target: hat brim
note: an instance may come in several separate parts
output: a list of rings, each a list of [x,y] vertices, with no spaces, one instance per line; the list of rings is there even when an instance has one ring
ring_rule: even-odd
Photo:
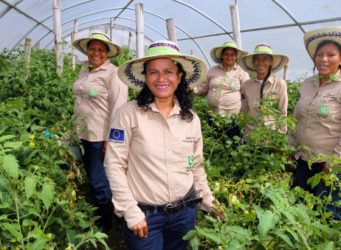
[[[72,45],[82,53],[85,55],[87,55],[87,46],[90,40],[97,40],[101,41],[106,44],[109,48],[108,54],[107,57],[110,58],[116,57],[121,54],[122,50],[121,47],[113,43],[99,39],[89,38],[81,38],[83,39],[79,39],[73,42]]]
[[[304,34],[304,43],[308,53],[312,60],[314,60],[314,58],[316,51],[317,46],[323,41],[328,40],[334,41],[335,42],[341,46],[341,26],[330,26],[332,27],[327,27],[318,29],[308,32]]]
[[[143,66],[145,62],[155,59],[166,58],[170,59],[177,62],[181,64],[183,68],[186,73],[186,81],[191,89],[198,85],[205,80],[207,72],[207,68],[204,62],[198,58],[190,55],[168,54],[166,55],[150,56],[137,59],[126,62],[119,67],[118,71],[118,75],[121,80],[129,87],[136,90],[140,91],[146,83],[144,74],[142,74],[143,70]]]
[[[237,58],[241,57],[239,56],[247,55],[248,53],[247,51],[243,51],[237,48],[232,47],[228,46],[218,46],[220,47],[215,47],[212,49],[211,50],[210,55],[213,61],[217,63],[222,63],[222,59],[221,56],[223,49],[227,48],[231,48],[237,50]]]
[[[253,74],[257,73],[254,66],[253,61],[253,56],[258,54],[256,53],[257,54],[252,54],[244,56],[243,56],[237,60],[237,63],[241,66],[243,70],[251,74]],[[287,56],[279,54],[268,54],[273,57],[273,62],[271,72],[274,73],[279,71],[284,67],[286,66],[289,61],[289,59]],[[263,54],[265,53],[260,53]]]

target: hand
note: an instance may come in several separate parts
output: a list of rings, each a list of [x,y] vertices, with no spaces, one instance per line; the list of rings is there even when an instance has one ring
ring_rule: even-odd
[[[223,221],[224,223],[225,219],[223,215],[223,212],[221,211],[222,210],[218,211],[219,209],[217,208],[212,208],[211,213],[215,216],[213,217],[219,218],[222,223]]]
[[[107,143],[107,141],[105,141],[103,145],[102,151],[104,155],[106,153]]]
[[[147,224],[146,219],[143,219],[142,221],[135,225],[130,228],[129,229],[133,231],[134,235],[139,237],[142,238],[147,238],[148,234],[148,228]]]

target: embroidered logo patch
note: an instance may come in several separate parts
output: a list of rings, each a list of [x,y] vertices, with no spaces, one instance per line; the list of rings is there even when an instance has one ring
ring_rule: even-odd
[[[98,95],[98,91],[95,89],[89,89],[89,95],[92,96],[97,96]]]
[[[189,155],[191,156],[188,156],[188,166],[192,167],[194,159],[193,155]]]
[[[230,86],[233,88],[236,88],[237,86],[238,85],[234,82],[231,82]]]
[[[119,141],[123,142],[124,140],[124,130],[113,128],[111,128],[109,136],[109,140],[118,141]]]
[[[328,107],[321,105],[319,107],[318,113],[319,111],[319,114],[324,114],[325,115],[330,114],[330,112],[328,108]]]

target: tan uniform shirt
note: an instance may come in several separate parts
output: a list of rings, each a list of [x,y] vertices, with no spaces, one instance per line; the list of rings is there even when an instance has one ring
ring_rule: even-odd
[[[78,78],[73,86],[73,93],[75,97],[74,112],[77,116],[84,116],[85,118],[76,123],[76,131],[79,137],[80,138],[89,141],[103,141],[107,140],[109,132],[109,125],[117,109],[123,104],[127,102],[128,94],[128,89],[126,85],[122,83],[117,74],[117,67],[112,64],[107,60],[103,65],[91,71],[88,69],[80,72]]]
[[[249,76],[239,65],[235,64],[228,73],[223,67],[221,63],[211,68],[208,73],[207,79],[197,87],[193,89],[193,93],[197,95],[207,95],[207,102],[217,107],[212,111],[215,113],[219,113],[224,117],[227,110],[230,114],[235,113],[239,113],[241,108],[241,93],[240,93],[242,85],[245,81],[249,79]]]
[[[241,112],[247,113],[254,118],[256,118],[261,114],[259,106],[260,101],[260,97],[261,81],[255,77],[245,82],[242,89],[243,99],[242,104],[242,108]],[[263,91],[263,98],[269,97],[271,99],[278,99],[279,103],[279,109],[285,117],[287,115],[288,99],[287,90],[287,86],[286,82],[282,79],[278,77],[273,74],[271,74],[264,86]],[[245,126],[245,132],[246,134],[255,128],[255,124],[250,122]],[[272,124],[274,124],[274,117],[265,117],[265,126]],[[282,128],[278,130],[280,131],[286,133],[286,128]],[[277,129],[274,126],[273,129]]]
[[[330,80],[322,86],[319,86],[319,80],[313,80],[314,77],[309,78],[304,81],[300,88],[300,97],[298,102],[295,107],[294,116],[297,120],[296,128],[296,132],[290,131],[288,137],[290,146],[296,146],[294,147],[302,145],[308,147],[312,153],[311,157],[305,151],[298,152],[297,156],[301,156],[303,160],[308,160],[313,157],[319,154],[323,154],[329,156],[334,155],[338,158],[341,158],[341,72],[340,70],[334,75],[339,79],[338,81]]]
[[[111,125],[111,139],[108,143],[104,164],[106,173],[112,190],[115,213],[126,220],[129,227],[134,226],[146,217],[137,205],[137,202],[160,205],[180,199],[188,192],[194,183],[196,195],[203,198],[202,208],[208,211],[213,207],[213,195],[208,186],[206,175],[202,163],[203,157],[202,152],[203,146],[200,122],[198,116],[194,114],[193,120],[189,122],[181,119],[179,102],[175,98],[175,105],[167,119],[158,111],[154,103],[150,105],[151,110],[145,111],[139,108],[136,101],[129,102],[119,109]]]

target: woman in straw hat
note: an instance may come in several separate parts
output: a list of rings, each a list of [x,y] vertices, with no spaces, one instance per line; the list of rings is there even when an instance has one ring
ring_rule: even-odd
[[[244,83],[242,90],[242,96],[243,100],[242,111],[247,114],[256,119],[258,119],[261,112],[258,104],[263,104],[263,98],[278,99],[278,108],[285,117],[287,114],[288,99],[286,82],[282,79],[273,74],[282,69],[288,62],[288,57],[284,55],[274,54],[270,45],[266,44],[260,44],[255,47],[253,54],[248,55],[241,57],[238,61],[239,65],[247,72],[254,75],[254,77]],[[276,128],[272,117],[265,117],[265,125],[272,125],[272,128],[284,133],[286,132],[286,127]],[[255,123],[249,122],[245,127],[245,133],[247,138],[249,132],[251,132],[255,127]]]
[[[297,166],[294,173],[295,180],[295,184],[311,192],[317,196],[328,196],[331,190],[330,186],[326,187],[324,183],[319,183],[316,187],[312,188],[307,184],[307,180],[314,175],[323,171],[327,173],[332,170],[327,163],[323,162],[315,161],[309,169],[308,165],[308,161],[319,154],[341,158],[341,56],[341,26],[336,27],[329,27],[318,29],[308,32],[304,36],[304,43],[309,55],[314,63],[314,68],[318,70],[318,74],[305,80],[300,87],[300,98],[295,107],[294,116],[297,120],[296,128],[296,132],[290,131],[289,136],[289,144],[295,147],[300,146],[304,146],[310,149],[310,152],[299,150],[296,152]],[[340,200],[340,189],[339,182],[335,182],[335,190],[331,191],[333,203]],[[330,204],[326,207],[335,214],[332,216],[337,219],[341,219],[340,212],[340,206]],[[341,172],[335,172],[336,176],[341,180]]]
[[[119,67],[119,76],[129,87],[140,91],[137,99],[122,106],[118,111],[111,125],[111,130],[104,165],[111,187],[115,212],[118,216],[125,218],[124,230],[124,236],[129,249],[186,249],[187,242],[181,238],[194,227],[198,205],[203,209],[218,214],[213,208],[214,198],[208,186],[205,172],[202,163],[203,158],[202,153],[203,144],[199,117],[191,109],[191,102],[188,96],[188,88],[192,88],[203,80],[206,74],[206,67],[203,61],[193,56],[180,54],[178,47],[175,43],[168,41],[158,41],[151,44],[146,52],[145,57],[127,62]]]
[[[109,58],[115,57],[119,55],[121,51],[120,47],[112,43],[104,33],[98,31],[92,33],[89,38],[83,38],[75,41],[73,44],[77,49],[88,57],[88,61],[84,62],[85,69],[80,72],[78,78],[74,84],[73,91],[75,97],[74,110],[76,116],[80,117],[81,122],[76,125],[76,131],[81,141],[84,148],[83,162],[85,167],[95,201],[95,205],[100,209],[96,210],[100,217],[99,224],[99,229],[103,232],[108,233],[111,227],[111,220],[113,212],[110,187],[104,169],[104,150],[109,131],[109,123],[112,119],[118,107],[127,102],[128,90],[127,86],[120,81],[117,74],[117,67],[110,63]]]
[[[212,60],[218,64],[209,70],[206,80],[201,83],[200,85],[193,89],[193,94],[202,96],[207,95],[207,101],[209,104],[214,106],[213,113],[218,113],[225,118],[226,112],[230,115],[239,113],[241,109],[241,87],[244,82],[249,79],[249,75],[238,65],[236,63],[237,58],[244,54],[248,53],[239,49],[234,41],[228,41],[221,46],[213,48],[210,53]],[[232,128],[226,132],[228,136],[232,138],[235,135],[239,135],[240,131],[236,124],[233,124]]]

